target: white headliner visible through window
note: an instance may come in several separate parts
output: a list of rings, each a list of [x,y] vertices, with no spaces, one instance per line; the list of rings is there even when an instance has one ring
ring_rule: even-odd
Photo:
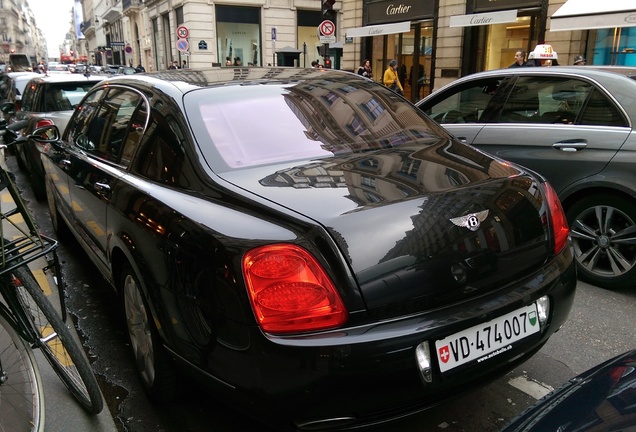
[[[287,104],[285,98],[280,93],[274,94],[270,91],[266,95],[244,101],[238,99],[216,103],[207,103],[200,106],[200,112],[208,134],[227,165],[236,168],[266,164],[275,162],[309,158],[331,156],[331,152],[324,150],[320,141],[309,138],[306,126],[302,124],[301,120]]]

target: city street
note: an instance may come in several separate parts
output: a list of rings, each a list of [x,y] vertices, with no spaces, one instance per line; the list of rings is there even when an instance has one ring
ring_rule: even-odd
[[[373,431],[497,431],[518,413],[553,388],[573,376],[615,355],[636,347],[636,337],[631,326],[636,306],[636,289],[620,291],[608,291],[580,282],[574,305],[567,323],[532,359],[502,378],[481,389],[422,413],[382,427],[376,427]],[[200,389],[193,383],[188,384],[189,392],[176,402],[167,406],[157,406],[149,402],[137,379],[128,346],[118,300],[80,249],[77,243],[71,240],[61,244],[59,252],[67,282],[67,306],[78,324],[79,332],[91,349],[88,353],[120,432],[173,431],[263,431],[265,427],[247,419]],[[7,162],[16,174],[18,183],[43,232],[52,234],[46,203],[35,201],[26,181],[15,165],[13,157]]]

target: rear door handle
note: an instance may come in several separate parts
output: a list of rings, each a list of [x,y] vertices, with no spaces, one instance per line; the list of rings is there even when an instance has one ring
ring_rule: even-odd
[[[567,152],[574,152],[585,149],[587,146],[587,140],[567,140],[555,143],[551,146],[556,149]]]
[[[97,193],[102,194],[106,194],[110,193],[111,189],[109,184],[104,180],[105,181],[99,182],[95,182],[94,184],[94,188]]]

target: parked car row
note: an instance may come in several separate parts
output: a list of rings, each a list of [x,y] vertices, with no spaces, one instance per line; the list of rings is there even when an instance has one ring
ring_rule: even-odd
[[[406,100],[381,85],[347,72],[288,68],[217,68],[205,71],[181,70],[113,77],[94,86],[78,106],[59,140],[46,146],[43,158],[50,215],[59,236],[73,235],[121,299],[139,374],[150,397],[166,401],[177,393],[181,368],[197,375],[210,389],[251,415],[280,428],[297,430],[344,429],[381,423],[420,410],[490,381],[534,354],[566,320],[573,301],[577,278],[565,215],[553,188],[539,175],[460,143]]]
[[[629,149],[632,116],[612,92],[627,85],[624,71],[555,72],[493,71],[477,82],[466,76],[415,105],[379,84],[350,73],[333,70],[282,68],[218,68],[112,76],[89,86],[64,123],[49,126],[48,145],[38,147],[51,219],[60,239],[73,235],[121,300],[139,374],[150,398],[165,401],[176,397],[182,372],[198,375],[202,384],[248,414],[283,430],[353,429],[382,423],[425,409],[489,382],[534,355],[565,322],[573,302],[577,273],[586,263],[583,233],[594,240],[598,254],[587,272],[604,277],[601,251],[630,260],[629,241],[622,245],[617,236],[631,233],[636,214],[616,196],[600,204],[589,197],[613,194],[602,182],[604,176],[625,174],[630,155],[618,156],[620,149]],[[587,172],[550,169],[578,152],[596,150],[579,164],[591,166]],[[607,286],[623,285],[632,275],[612,275]],[[592,134],[559,138],[566,128]],[[550,151],[563,151],[563,161],[550,162]],[[547,135],[561,145],[539,147]],[[604,125],[608,110],[616,123]],[[599,178],[578,181],[607,169]],[[531,171],[513,160],[528,161]],[[548,161],[544,170],[532,162]]]
[[[25,135],[29,135],[37,128],[47,124],[55,124],[63,131],[68,121],[84,95],[97,83],[107,77],[95,75],[86,76],[73,74],[45,75],[34,73],[29,75],[13,77],[16,90],[15,101],[14,96],[7,98],[0,108],[6,120],[13,121],[28,120],[27,127],[21,132]],[[45,199],[44,171],[41,159],[41,153],[44,146],[36,141],[30,139],[16,146],[15,150],[19,167],[28,173],[35,196],[39,199]],[[23,90],[18,100],[17,95],[19,86],[23,86]]]
[[[4,102],[10,102],[15,104],[15,109],[20,110],[20,102],[26,86],[31,79],[40,75],[34,72],[11,72],[0,75],[0,100]],[[10,118],[5,118],[5,120],[10,121]]]

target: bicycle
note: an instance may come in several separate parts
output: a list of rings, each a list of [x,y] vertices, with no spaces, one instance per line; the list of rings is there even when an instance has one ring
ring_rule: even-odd
[[[95,377],[82,349],[65,323],[67,318],[64,300],[64,283],[56,250],[58,246],[57,241],[39,233],[9,172],[0,163],[0,190],[7,188],[15,204],[7,211],[0,209],[0,430],[13,430],[44,431],[44,407],[42,383],[38,366],[32,348],[38,348],[73,396],[87,413],[98,414],[103,408],[103,400]],[[41,272],[58,286],[61,314],[57,311],[34,276],[29,263],[46,262]],[[17,122],[5,128],[5,139],[10,136],[10,145],[28,138],[19,136],[15,131],[23,128],[22,122]],[[43,143],[47,142],[47,138],[42,136],[42,130],[36,129],[30,137]],[[5,227],[14,235],[11,239],[5,237]],[[60,137],[48,137],[49,141]]]

